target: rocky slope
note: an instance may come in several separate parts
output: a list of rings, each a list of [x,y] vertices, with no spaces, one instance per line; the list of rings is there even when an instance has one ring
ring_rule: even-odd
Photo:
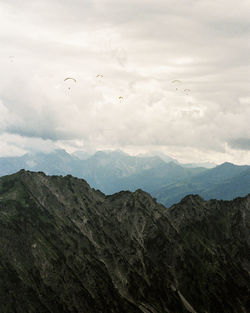
[[[42,173],[23,171],[0,178],[0,312],[9,313],[46,312],[65,313],[78,312],[161,313],[169,312],[240,313],[250,312],[250,196],[229,201],[205,201],[198,196],[191,195],[186,197],[179,203],[168,209],[159,204],[146,193],[140,190],[133,193],[125,191],[109,196],[90,188],[86,181],[69,176],[47,176]]]

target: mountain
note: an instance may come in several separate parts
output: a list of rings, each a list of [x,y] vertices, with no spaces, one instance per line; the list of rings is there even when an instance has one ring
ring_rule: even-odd
[[[112,193],[117,192],[123,189],[121,185],[124,178],[134,175],[137,177],[137,175],[146,170],[156,168],[166,163],[158,157],[147,157],[147,158],[131,156],[121,151],[112,151],[108,152],[102,151],[98,151],[92,156],[83,163],[81,168],[77,176],[82,177],[87,180],[92,187],[97,188],[101,190],[106,193]]]
[[[228,200],[232,200],[233,198],[241,196],[242,197],[248,194],[250,187],[250,166],[243,171],[237,175],[229,179],[224,180],[223,183],[218,184],[214,185],[211,189],[207,191],[205,189],[201,195],[207,199],[211,198]]]
[[[202,185],[202,186],[211,187],[218,183],[221,183],[222,180],[230,179],[239,174],[250,168],[250,166],[244,165],[246,166],[240,166],[227,162],[224,163],[210,170],[200,174],[193,178],[193,181],[198,183]]]
[[[87,180],[92,187],[102,190],[104,193],[111,194],[123,190],[128,190],[133,191],[141,188],[151,193],[154,190],[165,185],[179,181],[190,177],[205,170],[204,168],[185,169],[173,162],[166,163],[159,156],[149,157],[139,157],[131,156],[120,151],[108,152],[99,151],[87,160],[85,162],[80,172],[80,176]]]
[[[157,156],[141,157],[131,156],[121,151],[99,151],[86,159],[84,156],[76,157],[80,154],[71,155],[64,150],[59,149],[47,154],[43,153],[31,154],[27,154],[21,157],[0,158],[0,176],[10,174],[22,169],[37,171],[42,171],[50,175],[65,175],[69,174],[87,180],[91,186],[108,194],[114,193],[124,189],[133,191],[139,188],[143,188],[149,192],[171,183],[174,183],[180,180],[188,178],[205,170],[201,168],[189,169],[184,169],[179,165],[172,162],[167,163]]]
[[[65,175],[68,173],[80,177],[87,177],[97,184],[98,182],[97,176],[111,176],[115,179],[137,173],[143,170],[154,167],[165,162],[158,157],[137,157],[131,156],[121,151],[99,151],[87,158],[87,153],[77,152],[72,155],[61,149],[58,149],[50,153],[44,153],[26,154],[20,157],[4,157],[0,158],[0,176],[11,174],[23,168],[28,170],[41,171],[51,175],[56,174]]]
[[[181,202],[168,209],[158,203],[148,194],[140,190],[134,192],[124,191],[108,196],[91,188],[86,181],[69,176],[47,176],[41,172],[37,173],[22,170],[17,173],[0,179],[0,312],[9,313],[45,313],[49,312],[74,313],[86,312],[91,313],[163,313],[167,312],[246,313],[250,312],[250,195],[230,201],[205,201],[197,195],[186,196]]]
[[[82,160],[85,160],[92,156],[95,153],[89,153],[91,152],[80,150],[76,150],[78,151],[73,152],[71,155],[76,157]]]
[[[80,166],[80,160],[76,157],[69,154],[64,150],[58,149],[50,153],[45,153],[25,154],[24,156],[16,157],[4,157],[0,158],[0,176],[10,174],[20,170],[20,169],[24,169],[36,171],[43,171],[48,174],[52,174],[65,175],[69,173],[76,175],[78,167]]]
[[[154,150],[149,153],[143,153],[136,155],[139,157],[148,157],[157,156],[161,158],[161,159],[167,163],[172,162],[180,164],[177,160],[169,156],[164,153],[163,153],[160,151]]]
[[[121,151],[99,151],[89,157],[85,154],[81,155],[78,153],[72,155],[63,150],[58,149],[50,153],[27,154],[21,157],[4,158],[0,158],[0,176],[10,174],[23,169],[35,171],[42,171],[49,175],[65,175],[70,174],[79,178],[85,179],[93,188],[98,189],[107,194],[112,194],[121,190],[127,190],[134,191],[137,189],[142,189],[149,193],[159,201],[165,205],[169,206],[179,201],[186,195],[190,193],[199,194],[206,199],[216,198],[220,199],[229,200],[239,196],[245,196],[248,192],[250,184],[250,179],[248,170],[250,166],[239,166],[229,163],[225,163],[214,168],[210,169],[199,167],[184,167],[175,162],[165,162],[158,156],[151,156],[145,157],[131,156]]]
[[[216,167],[193,176],[188,180],[180,182],[163,187],[152,193],[152,195],[165,205],[169,206],[181,200],[186,195],[192,193],[198,194],[208,200],[214,198],[216,199],[231,200],[236,197],[247,195],[250,189],[250,166],[239,166],[226,162]]]
[[[120,186],[120,189],[127,189],[133,191],[140,188],[152,194],[159,189],[174,183],[180,182],[184,180],[189,179],[193,176],[199,173],[202,173],[207,170],[203,168],[185,168],[173,162],[166,163],[161,161],[157,166],[147,169],[143,170],[138,173],[119,179],[116,188]],[[114,193],[118,190],[113,190]]]
[[[211,162],[194,163],[181,163],[177,162],[183,167],[191,168],[202,167],[209,169],[211,169],[217,166],[215,163]]]
[[[162,151],[153,151],[150,153],[140,154],[137,156],[145,157],[154,156],[158,156],[167,163],[172,162],[173,162],[183,167],[188,168],[195,168],[200,167],[210,169],[215,167],[216,165],[215,163],[211,162],[193,163],[182,163],[175,159],[170,157],[164,153],[160,152]]]

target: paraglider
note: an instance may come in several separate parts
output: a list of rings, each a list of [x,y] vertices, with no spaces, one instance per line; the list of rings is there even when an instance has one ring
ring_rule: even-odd
[[[172,83],[175,84],[182,84],[182,81],[178,80],[173,80]],[[177,90],[178,90],[177,86],[176,89]]]
[[[100,86],[103,82],[103,77],[105,77],[101,74],[97,74],[96,77],[97,84],[100,84]]]
[[[189,89],[184,89],[184,91],[186,94],[187,96],[191,90]]]
[[[75,78],[71,77],[68,77],[63,80],[65,81],[69,80],[74,82],[75,84],[77,82]],[[69,91],[71,88],[72,87],[68,87]]]

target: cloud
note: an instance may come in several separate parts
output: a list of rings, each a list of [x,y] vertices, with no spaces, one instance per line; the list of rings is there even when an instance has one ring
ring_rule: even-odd
[[[250,139],[248,138],[236,138],[238,139],[233,139],[229,141],[229,145],[234,149],[239,150],[250,150]]]
[[[0,157],[7,156],[20,156],[25,154],[29,152],[33,153],[34,152],[38,152],[38,151],[47,153],[52,151],[56,149],[57,147],[53,141],[49,140],[44,140],[40,138],[37,138],[33,137],[33,138],[17,135],[6,133],[1,133],[0,136],[1,146],[0,153]]]
[[[121,148],[137,151],[157,147],[170,150],[172,154],[181,155],[186,152],[186,161],[195,154],[213,161],[215,157],[221,160],[223,154],[225,160],[232,159],[242,163],[248,157],[244,154],[235,155],[235,149],[240,146],[245,148],[244,138],[249,138],[249,122],[250,116],[249,95],[250,60],[248,38],[250,34],[250,18],[249,1],[243,0],[235,6],[235,1],[185,0],[176,1],[170,0],[131,0],[120,2],[109,0],[82,1],[78,0],[30,1],[13,0],[8,2],[0,0],[1,20],[0,38],[1,42],[0,61],[0,134],[4,134],[4,153],[9,150],[13,154],[15,142],[9,142],[10,138],[17,138],[16,149],[28,151],[39,141],[58,147],[66,147],[70,150],[82,146],[86,147]],[[63,79],[71,75],[77,79],[77,83],[69,86]],[[175,78],[184,82],[176,91],[172,83]],[[26,141],[25,147],[20,145],[20,137]],[[104,76],[102,80],[96,78],[97,73]],[[191,89],[187,96],[183,89]],[[123,96],[123,101],[119,101],[119,96]]]

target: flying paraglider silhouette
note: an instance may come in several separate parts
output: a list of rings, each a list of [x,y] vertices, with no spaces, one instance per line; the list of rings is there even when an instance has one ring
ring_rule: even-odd
[[[76,83],[77,82],[75,78],[71,77],[68,77],[64,79],[64,81],[71,80],[75,82]],[[72,87],[68,87],[69,91],[71,88]]]
[[[184,91],[186,94],[187,96],[191,90],[189,89],[184,89]]]
[[[103,83],[103,79],[104,75],[100,74],[97,74],[96,77],[97,84],[101,85]]]
[[[182,81],[178,80],[173,80],[172,83],[175,84],[182,84]],[[176,89],[177,90],[178,90],[177,86]]]

